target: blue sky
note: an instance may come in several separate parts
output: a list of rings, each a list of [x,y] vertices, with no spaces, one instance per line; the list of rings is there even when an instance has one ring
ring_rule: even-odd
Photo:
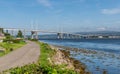
[[[34,24],[34,28],[36,26],[38,29],[43,30],[59,31],[61,30],[66,32],[70,32],[87,31],[96,31],[111,30],[120,31],[120,0],[0,0],[0,26],[2,27],[21,28],[25,28],[29,29],[31,28],[31,24]]]

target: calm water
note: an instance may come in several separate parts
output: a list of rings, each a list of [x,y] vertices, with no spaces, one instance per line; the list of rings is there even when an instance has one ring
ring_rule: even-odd
[[[64,46],[67,46],[77,48],[81,48],[87,50],[85,51],[89,50],[98,52],[95,54],[90,53],[88,54],[76,52],[72,52],[72,55],[76,54],[73,57],[79,60],[85,64],[87,66],[88,70],[92,72],[92,74],[103,74],[103,71],[107,71],[107,74],[120,74],[120,39],[81,39],[79,40],[40,40],[49,44]]]

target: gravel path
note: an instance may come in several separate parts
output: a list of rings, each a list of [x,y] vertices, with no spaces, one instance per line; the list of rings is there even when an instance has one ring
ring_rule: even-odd
[[[24,46],[6,55],[2,57],[0,57],[0,72],[1,72],[8,69],[19,66],[23,66],[24,65],[35,62],[38,60],[40,53],[40,48],[38,44],[37,43],[28,41],[28,43]]]

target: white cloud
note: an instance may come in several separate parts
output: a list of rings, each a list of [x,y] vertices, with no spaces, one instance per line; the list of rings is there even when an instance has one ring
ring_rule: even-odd
[[[113,9],[102,9],[102,14],[120,14],[120,8],[115,8]]]
[[[47,7],[51,7],[52,5],[50,1],[48,0],[37,0],[40,4]]]

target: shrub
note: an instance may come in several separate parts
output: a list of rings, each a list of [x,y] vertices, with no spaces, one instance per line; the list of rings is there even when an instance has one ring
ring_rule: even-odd
[[[11,41],[14,43],[19,43],[23,40],[19,40],[15,39]]]
[[[31,39],[31,41],[38,41],[38,39]]]
[[[10,51],[13,51],[13,48],[10,48]]]
[[[11,40],[7,39],[3,39],[3,42],[11,42]]]

